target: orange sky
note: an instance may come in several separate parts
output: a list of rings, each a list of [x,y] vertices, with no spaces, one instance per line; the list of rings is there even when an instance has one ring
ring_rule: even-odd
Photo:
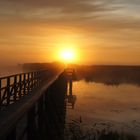
[[[15,0],[5,0],[0,2],[0,65],[21,63],[28,62],[49,62],[58,60],[56,56],[58,48],[62,45],[73,45],[79,53],[79,58],[75,63],[90,64],[128,64],[139,65],[140,63],[140,1],[136,0],[76,0],[21,0],[23,1]]]

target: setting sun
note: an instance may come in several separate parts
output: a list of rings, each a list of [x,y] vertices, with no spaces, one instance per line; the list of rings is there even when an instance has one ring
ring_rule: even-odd
[[[75,53],[73,49],[65,48],[67,49],[63,49],[60,53],[60,57],[64,60],[67,61],[71,61],[75,59]]]
[[[75,60],[76,56],[74,49],[70,48],[65,48],[61,50],[59,55],[60,59],[66,62],[71,62]]]

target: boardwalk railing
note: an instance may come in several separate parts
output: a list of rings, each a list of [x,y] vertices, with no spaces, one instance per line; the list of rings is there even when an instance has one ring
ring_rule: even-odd
[[[37,71],[25,73],[18,74],[6,77],[4,77],[0,78],[0,109],[2,106],[6,106],[13,103],[18,100],[23,96],[28,94],[34,89],[40,86],[45,80],[47,74],[47,70],[43,70],[41,71]]]
[[[67,93],[67,85],[68,80],[66,76],[65,72],[58,73],[54,74],[51,74],[46,71],[38,71],[40,72],[35,72],[19,74],[11,76],[0,78],[0,96],[1,94],[0,105],[1,109],[0,114],[0,140],[44,140],[48,139],[59,140],[63,140],[64,138],[65,119],[66,113],[66,102],[65,98]],[[6,105],[6,107],[2,108]]]

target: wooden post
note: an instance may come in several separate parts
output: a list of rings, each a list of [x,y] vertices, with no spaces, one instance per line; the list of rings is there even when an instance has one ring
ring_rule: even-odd
[[[72,95],[72,91],[73,83],[71,78],[69,81],[69,95],[73,96]]]
[[[37,87],[39,87],[40,79],[39,80],[40,76],[39,78],[39,72],[37,70]]]
[[[37,85],[38,81],[37,76],[37,72],[34,72],[34,79],[35,85],[37,88],[38,83]]]
[[[24,83],[23,89],[23,93],[25,96],[26,92],[26,74],[24,74],[23,77],[23,85]]]
[[[7,80],[7,105],[11,104],[10,103],[10,77],[8,77]]]
[[[31,74],[31,79],[30,79],[31,81],[30,88],[32,92],[33,84],[34,84],[33,81],[33,71]]]
[[[22,92],[22,75],[20,73],[19,78],[19,98],[21,98],[22,94],[21,96]]]
[[[14,76],[14,103],[16,101],[17,97],[17,76]]]
[[[27,83],[28,81],[27,88],[27,94],[29,94],[30,88],[30,73],[28,73],[27,76]]]

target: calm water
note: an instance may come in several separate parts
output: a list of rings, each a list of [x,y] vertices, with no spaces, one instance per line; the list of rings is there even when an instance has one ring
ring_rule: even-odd
[[[104,124],[105,125],[109,125],[111,129],[115,130],[124,131],[130,132],[139,137],[140,137],[140,86],[133,85],[129,84],[122,84],[118,86],[114,86],[108,85],[110,86],[101,83],[89,82],[88,83],[83,80],[76,82],[74,82],[73,87],[73,93],[77,98],[74,109],[70,109],[70,107],[68,107],[67,114],[67,121],[69,122],[72,120],[77,120],[80,118],[85,129],[88,129],[94,125],[95,125],[102,128]]]

